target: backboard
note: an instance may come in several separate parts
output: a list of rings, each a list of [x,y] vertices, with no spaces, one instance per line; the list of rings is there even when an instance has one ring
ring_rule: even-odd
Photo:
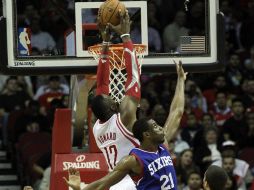
[[[97,63],[87,51],[88,46],[100,43],[99,33],[95,23],[98,9],[102,2],[98,0],[91,2],[75,2],[75,4],[65,4],[60,0],[49,0],[45,9],[40,3],[28,4],[24,4],[25,0],[2,0],[3,4],[3,17],[0,21],[1,32],[0,39],[0,72],[8,74],[39,74],[48,73],[65,74],[88,73],[95,73],[96,69]],[[170,3],[171,1],[164,0],[158,1],[145,1],[138,0],[134,1],[122,1],[128,9],[132,21],[131,36],[134,43],[147,45],[148,49],[145,55],[142,68],[143,72],[175,72],[173,61],[181,59],[186,70],[190,72],[209,72],[218,70],[223,67],[223,51],[224,43],[223,17],[219,12],[218,0],[179,0],[176,4]],[[118,36],[113,34],[112,42],[117,43],[121,42]]]

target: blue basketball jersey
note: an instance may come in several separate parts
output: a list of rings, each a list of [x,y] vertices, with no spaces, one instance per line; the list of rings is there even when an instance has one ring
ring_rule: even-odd
[[[137,190],[177,190],[177,180],[175,171],[172,160],[168,151],[164,145],[160,145],[157,152],[150,152],[136,148],[132,149],[132,150],[129,155],[134,155],[143,167],[143,173],[141,176],[135,177],[132,179],[136,182]]]

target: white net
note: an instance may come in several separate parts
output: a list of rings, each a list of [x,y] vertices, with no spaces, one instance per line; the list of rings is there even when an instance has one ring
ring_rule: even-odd
[[[121,44],[114,44],[110,46],[109,50],[110,54],[109,53],[110,67],[110,82],[109,86],[110,90],[110,95],[116,102],[120,103],[124,97],[125,93],[125,84],[127,77],[127,75],[125,67],[125,62],[123,49],[123,45]],[[134,44],[134,47],[138,60],[141,70],[142,62],[144,57],[144,53],[146,49],[145,45],[138,44]],[[97,46],[92,46],[88,48],[89,53],[91,53],[95,59],[96,60],[98,61],[100,57],[101,47],[101,45],[95,45]]]

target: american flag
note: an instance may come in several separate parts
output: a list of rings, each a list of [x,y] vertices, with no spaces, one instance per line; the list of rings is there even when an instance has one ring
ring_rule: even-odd
[[[197,53],[202,53],[206,52],[205,40],[205,36],[181,36],[180,39],[180,51],[183,53],[192,53],[190,52]]]

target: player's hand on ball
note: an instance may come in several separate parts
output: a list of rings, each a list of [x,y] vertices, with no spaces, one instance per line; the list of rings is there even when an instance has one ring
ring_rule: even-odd
[[[110,29],[108,25],[107,26],[103,25],[100,23],[98,17],[97,20],[97,25],[99,29],[101,36],[103,40],[103,41],[108,42],[109,42],[111,38]]]
[[[120,24],[116,26],[115,26],[110,23],[107,24],[110,28],[111,29],[113,30],[120,35],[125,34],[129,34],[130,32],[130,24],[131,24],[128,12],[128,10],[125,11],[125,13],[120,10],[119,9],[120,23]]]
[[[108,42],[109,42],[111,38],[110,29],[108,25],[107,25],[103,31],[102,30],[101,34],[103,41]]]
[[[110,33],[109,26],[106,26],[101,23],[99,17],[97,17],[97,25],[100,32],[101,36],[103,40],[104,41],[109,42],[110,40]]]

